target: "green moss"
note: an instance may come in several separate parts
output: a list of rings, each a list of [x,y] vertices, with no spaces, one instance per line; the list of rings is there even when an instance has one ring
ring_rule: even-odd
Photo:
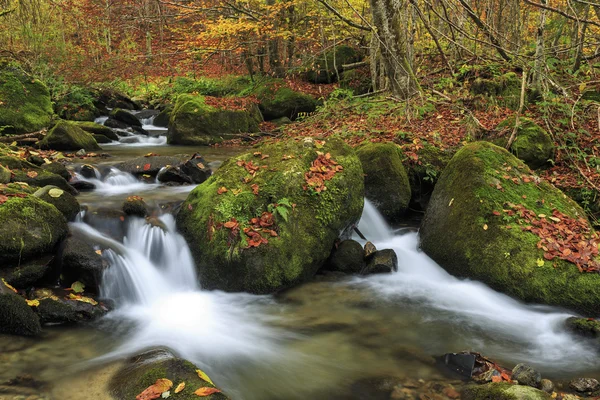
[[[174,386],[170,392],[170,399],[179,400],[196,400],[200,398],[193,392],[202,387],[216,387],[201,379],[196,372],[198,368],[188,361],[173,357],[164,351],[153,351],[132,358],[126,366],[113,376],[109,384],[111,394],[117,399],[133,399],[148,387],[152,385],[159,379],[168,379],[172,381]],[[222,400],[228,398],[222,393],[216,393],[202,398],[210,400]],[[174,390],[180,382],[185,382],[185,389],[179,393],[174,393]]]
[[[547,132],[530,119],[524,118],[520,118],[520,124],[517,131],[517,135],[510,149],[513,154],[526,163],[529,167],[534,169],[542,167],[554,158],[555,148],[554,142]],[[499,124],[497,128],[504,134],[501,137],[491,140],[495,144],[502,147],[505,147],[511,135],[515,125],[516,117],[513,116],[508,118]]]
[[[283,80],[274,79],[266,81],[253,90],[253,94],[258,97],[260,110],[266,120],[270,120],[285,117],[295,119],[299,113],[310,113],[316,110],[317,105],[317,101],[310,96],[302,93],[296,92],[286,86]]]
[[[23,298],[13,293],[4,293],[0,290],[0,333],[11,334],[25,336],[38,336],[41,332],[41,328],[38,317],[36,315],[27,304]]]
[[[468,386],[462,391],[462,400],[550,400],[552,396],[542,391],[528,386],[509,384],[511,383],[491,383],[483,385],[472,385]]]
[[[64,121],[58,122],[38,144],[43,149],[66,150],[76,151],[80,149],[89,150],[99,150],[101,149],[92,135],[82,129],[75,123]]]
[[[354,95],[360,95],[368,93],[372,88],[372,82],[369,70],[365,68],[363,69],[354,69],[346,71],[343,71],[340,77],[340,87],[346,89],[352,90]]]
[[[361,161],[363,170],[365,174],[365,195],[384,216],[388,221],[396,222],[403,216],[407,209],[411,198],[411,189],[408,177],[403,165],[398,147],[392,143],[370,143],[360,146],[357,150],[357,154]]]
[[[515,110],[519,109],[521,88],[521,79],[514,72],[511,72],[498,76],[487,78],[476,78],[470,85],[470,90],[472,94],[485,96],[486,98],[499,105]]]
[[[32,257],[53,251],[55,247],[67,234],[67,224],[63,215],[53,206],[33,196],[20,193],[26,197],[9,197],[7,201],[0,205],[0,219],[3,223],[0,227],[0,264],[11,262],[20,262]],[[12,190],[4,188],[3,193],[8,193]]]
[[[14,133],[16,134],[37,131],[46,127],[50,124],[53,113],[50,97],[48,90],[41,82],[30,77],[17,68],[11,67],[6,67],[0,70],[0,126],[8,126],[12,127],[10,131],[5,129],[3,133]]]
[[[328,256],[334,241],[342,231],[358,221],[362,212],[364,191],[361,165],[353,150],[338,139],[328,140],[323,148],[316,148],[312,141],[289,140],[282,142],[265,144],[255,150],[270,157],[262,159],[252,151],[226,161],[214,175],[191,192],[178,215],[178,227],[190,244],[199,272],[200,280],[204,287],[235,291],[247,291],[255,293],[271,293],[282,288],[291,286],[312,277]],[[250,218],[257,217],[285,199],[296,206],[289,211],[288,221],[275,212],[278,237],[268,237],[269,244],[247,249],[243,228],[248,227]],[[313,189],[304,190],[304,176],[317,156],[317,151],[330,152],[332,156],[345,169],[326,182],[327,190],[317,194]],[[242,232],[240,236],[230,237],[230,230],[219,226],[234,218],[241,224]],[[261,166],[250,182],[243,182],[252,177],[245,168],[237,165],[238,161]],[[252,184],[258,185],[258,195],[252,194]],[[229,190],[221,195],[216,191],[223,186]]]
[[[9,155],[0,156],[0,165],[4,166],[12,170],[12,175],[11,180],[13,183],[18,182],[22,182],[35,187],[43,187],[49,185],[56,186],[72,194],[75,193],[73,189],[62,176],[51,172],[36,166],[21,158]],[[33,172],[37,174],[33,177],[27,174]],[[32,194],[35,190],[31,190]]]
[[[179,95],[170,117],[168,138],[169,143],[189,145],[207,145],[220,142],[229,134],[250,133],[258,131],[261,120],[260,114],[255,106],[251,106],[246,110],[231,110],[217,109],[206,104],[203,96],[185,95]]]
[[[118,140],[118,137],[111,128],[98,124],[94,122],[86,121],[76,122],[76,125],[85,131],[92,134],[96,134],[103,135],[112,140]]]
[[[360,56],[355,48],[345,45],[341,45],[325,53],[325,55],[318,58],[306,74],[306,78],[309,82],[322,84],[325,83],[332,83],[337,81],[338,73],[341,73],[343,69],[342,66],[346,64],[350,64],[360,60]]]
[[[37,190],[33,195],[50,204],[56,207],[68,221],[74,221],[76,216],[80,211],[80,205],[75,197],[69,193],[55,186],[49,185]]]
[[[537,248],[539,237],[522,229],[518,219],[509,217],[503,212],[511,204],[522,205],[538,214],[552,215],[552,210],[556,209],[573,218],[585,217],[583,211],[576,203],[550,184],[534,176],[528,167],[505,150],[488,142],[476,142],[463,147],[454,157],[443,173],[435,189],[421,229],[422,247],[433,259],[450,272],[456,275],[480,280],[495,289],[525,301],[566,307],[591,315],[598,315],[600,302],[600,274],[581,274],[575,265],[562,260],[546,261],[540,267],[537,262],[543,261],[543,250]],[[528,184],[519,178],[516,183],[511,179],[529,176],[531,180]],[[495,210],[500,216],[493,215]]]

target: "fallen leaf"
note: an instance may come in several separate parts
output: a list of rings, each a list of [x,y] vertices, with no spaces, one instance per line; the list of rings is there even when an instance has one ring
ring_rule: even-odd
[[[484,224],[483,227],[484,230],[488,230],[488,225],[486,224]]]
[[[75,281],[71,286],[71,290],[72,288],[75,293],[83,293],[84,291],[85,286],[82,282],[78,281]]]
[[[539,258],[538,258],[536,262],[537,266],[540,267],[544,266],[545,263],[543,259]]]
[[[176,388],[174,391],[175,394],[177,394],[181,392],[185,389],[185,382],[181,382]]]
[[[258,195],[259,193],[259,186],[256,184],[252,184],[251,187],[252,190],[254,195]]]
[[[229,190],[225,187],[221,187],[217,190],[217,194],[221,195],[222,194],[227,192]]]
[[[448,205],[449,207],[452,206],[453,202],[454,202],[454,198],[452,198],[449,203]]]
[[[38,175],[39,174],[35,171],[29,171],[28,173],[27,171],[27,176],[31,178],[36,178]]]
[[[38,299],[30,300],[27,299],[26,301],[28,305],[28,306],[35,307],[39,306],[40,304],[39,300]]]
[[[96,250],[95,253],[99,255],[102,255],[102,250]]]
[[[57,188],[53,188],[49,190],[48,193],[50,197],[57,198],[61,196],[64,192],[62,189]]]
[[[2,278],[2,281],[6,287],[7,287],[14,292],[17,293],[17,290],[12,286],[6,282],[4,278]]]
[[[161,397],[162,393],[170,390],[173,385],[172,381],[168,379],[163,378],[161,379],[157,379],[155,383],[147,388],[141,393],[136,396],[136,400],[153,400]]]
[[[73,300],[87,303],[92,305],[96,305],[99,303],[98,302],[91,298],[83,296],[70,293],[68,297],[71,300]]]
[[[205,397],[215,393],[219,393],[222,392],[218,389],[209,387],[201,387],[194,392],[194,394],[200,397]]]
[[[151,167],[151,164],[150,163],[146,163],[143,168],[144,171],[148,171]]]
[[[163,392],[161,396],[164,400],[165,399],[170,397],[170,391],[165,391],[167,392]]]
[[[196,371],[199,377],[203,380],[213,385],[215,384],[212,381],[202,370],[198,369]]]
[[[5,203],[9,198],[5,195],[0,194],[0,205]]]

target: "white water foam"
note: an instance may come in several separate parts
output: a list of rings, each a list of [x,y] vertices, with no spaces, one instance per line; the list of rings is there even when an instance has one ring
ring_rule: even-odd
[[[131,174],[125,172],[113,167],[105,177],[101,179],[99,177],[99,173],[96,173],[97,178],[86,178],[77,172],[75,175],[76,179],[94,184],[96,187],[95,191],[100,194],[108,196],[120,195],[130,193],[142,192],[154,190],[160,186],[158,183],[145,183],[140,181]]]

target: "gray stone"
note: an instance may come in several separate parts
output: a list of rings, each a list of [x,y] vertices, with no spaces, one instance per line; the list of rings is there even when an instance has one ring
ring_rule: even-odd
[[[360,273],[364,275],[368,274],[387,273],[396,272],[398,269],[398,261],[397,256],[394,250],[390,249],[386,249],[377,251],[370,255],[367,259],[367,265]]]
[[[569,386],[572,389],[578,392],[583,393],[592,392],[600,389],[600,384],[597,379],[591,378],[577,378],[570,381]]]
[[[520,385],[525,385],[538,388],[541,380],[541,374],[532,367],[522,363],[515,365],[512,371],[512,379],[518,381]]]

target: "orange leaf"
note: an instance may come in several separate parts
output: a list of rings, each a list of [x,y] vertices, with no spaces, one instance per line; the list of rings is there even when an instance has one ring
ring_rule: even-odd
[[[494,375],[493,377],[492,375],[492,382],[497,383],[497,382],[501,382],[503,380],[501,376]]]
[[[181,382],[176,388],[174,391],[175,394],[179,393],[185,389],[185,384],[186,386],[185,382]]]
[[[227,192],[229,190],[225,187],[220,187],[217,191],[218,194],[220,195]]]
[[[4,203],[8,200],[8,197],[4,195],[0,195],[0,205]]]
[[[27,171],[27,176],[31,178],[36,178],[38,175],[39,174],[35,171],[29,171],[28,173]]]
[[[257,184],[253,184],[252,186],[251,184],[251,188],[252,190],[254,195],[258,195],[259,193],[259,186]]]
[[[201,387],[194,392],[194,394],[200,397],[205,397],[215,393],[219,393],[221,392],[219,389],[210,387]]]
[[[173,385],[172,381],[162,378],[164,379],[158,379],[155,383],[144,390],[143,392],[136,396],[136,400],[153,400],[159,398],[162,394],[170,389]]]
[[[144,165],[143,169],[144,171],[148,171],[151,167],[151,165],[152,164],[148,163]]]

